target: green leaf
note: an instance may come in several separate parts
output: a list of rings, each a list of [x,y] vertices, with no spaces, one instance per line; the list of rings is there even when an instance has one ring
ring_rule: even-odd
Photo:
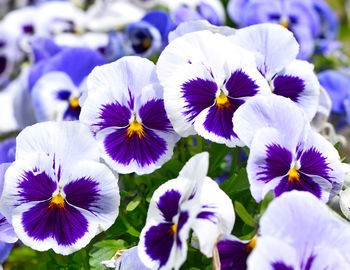
[[[123,249],[127,247],[127,243],[123,240],[119,239],[121,240],[104,240],[93,245],[93,246],[89,254],[90,257],[89,262],[91,269],[96,270],[105,270],[105,267],[99,263],[105,260],[110,260],[118,250]]]
[[[229,178],[220,184],[220,188],[224,191],[230,196],[230,194],[231,194],[249,189],[249,183],[247,175],[246,170],[245,168],[241,168],[238,173],[233,175]]]
[[[139,204],[140,204],[141,200],[141,198],[139,197],[129,202],[126,208],[127,213],[128,212],[131,212],[136,209]]]
[[[235,210],[238,216],[242,219],[244,223],[252,227],[257,227],[257,221],[252,217],[241,203],[237,201],[234,202],[235,208]]]
[[[271,191],[267,193],[264,198],[260,205],[260,215],[262,216],[265,211],[267,208],[270,202],[274,199],[274,195],[273,191]]]
[[[129,192],[124,190],[120,190],[120,195],[121,197],[125,197],[130,198],[135,196],[136,194],[136,192]]]
[[[208,150],[209,154],[210,155],[208,176],[214,177],[218,175],[218,170],[223,162],[225,157],[231,152],[231,148],[229,148],[224,145],[220,144],[212,143],[209,148]]]

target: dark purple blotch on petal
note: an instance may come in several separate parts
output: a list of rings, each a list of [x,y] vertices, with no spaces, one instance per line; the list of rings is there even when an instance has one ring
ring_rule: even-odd
[[[209,132],[226,139],[230,139],[232,135],[235,139],[237,136],[233,130],[233,124],[232,119],[234,113],[239,106],[244,103],[244,101],[231,99],[229,97],[230,106],[226,108],[221,108],[216,105],[211,107],[209,110],[205,120],[203,124],[205,129]]]
[[[163,217],[164,217],[165,221],[172,222],[173,217],[178,213],[179,205],[179,201],[181,197],[181,195],[179,191],[175,190],[172,189],[167,191],[161,196],[160,197],[157,203],[157,206],[162,213]]]
[[[255,81],[251,79],[248,75],[241,70],[237,70],[231,74],[225,85],[225,86],[229,93],[228,96],[232,98],[235,98],[252,96],[256,95],[259,87],[255,84]]]
[[[42,201],[50,199],[53,193],[57,187],[57,183],[48,176],[46,172],[42,172],[38,173],[38,169],[34,169],[33,171],[25,171],[22,175],[20,181],[17,186],[18,190],[17,196],[19,196],[19,202],[25,202]]]
[[[72,205],[77,207],[82,208],[93,213],[94,213],[94,209],[99,208],[98,203],[100,196],[99,191],[100,191],[98,182],[88,177],[82,177],[84,178],[77,179],[68,183],[63,189],[66,195],[66,201]]]
[[[125,127],[129,125],[129,121],[131,117],[131,113],[129,109],[125,106],[122,105],[117,102],[115,102],[115,103],[103,105],[101,109],[100,110],[100,117],[101,121],[93,125],[100,127],[100,129],[103,129],[111,127]]]
[[[332,178],[329,174],[329,172],[333,170],[329,165],[327,161],[325,156],[318,150],[314,147],[310,147],[312,148],[305,150],[307,151],[303,151],[300,157],[300,161],[301,167],[299,171],[301,172],[312,176],[313,175],[319,176],[327,180],[332,183]]]
[[[162,155],[166,153],[167,149],[167,144],[165,140],[160,137],[154,132],[144,127],[144,135],[140,138],[136,133],[130,137],[127,136],[127,128],[116,130],[107,136],[104,141],[104,146],[107,153],[113,160],[126,166],[129,165],[132,160],[136,161],[138,165],[144,167],[156,163]]]
[[[41,202],[23,213],[21,220],[25,231],[29,236],[35,240],[45,240],[49,238],[54,238],[60,246],[68,246],[73,244],[83,237],[88,230],[88,222],[84,216],[75,208],[66,203],[64,208],[50,207],[50,201]]]
[[[266,146],[266,155],[265,164],[260,166],[261,171],[257,173],[258,179],[260,181],[268,182],[274,179],[274,178],[286,175],[289,171],[292,160],[292,153],[288,150],[282,146],[278,144],[271,144]]]
[[[247,259],[252,249],[248,248],[246,243],[245,243],[238,241],[226,240],[222,240],[217,243],[217,247],[219,254],[221,266],[221,270],[246,270],[247,268]]]
[[[78,120],[81,111],[81,107],[80,106],[74,107],[68,106],[68,107],[63,116],[63,119],[67,121],[71,121]]]
[[[274,190],[275,195],[278,196],[285,192],[293,190],[306,191],[307,191],[313,194],[318,198],[321,198],[321,192],[322,194],[321,188],[317,183],[312,180],[312,178],[304,174],[300,173],[299,174],[300,180],[298,181],[290,181],[288,180],[288,176],[283,177],[280,182]]]
[[[0,74],[1,74],[5,71],[7,64],[7,58],[4,56],[0,56]]]
[[[167,116],[164,105],[164,101],[161,99],[153,99],[148,101],[140,108],[139,113],[143,125],[148,128],[164,132],[173,132],[172,126]]]
[[[219,223],[217,222],[219,221],[217,215],[216,217],[216,213],[208,211],[203,211],[199,213],[196,217],[196,218],[209,220],[210,221],[215,224]]]
[[[298,102],[299,98],[301,94],[305,89],[305,85],[303,80],[301,78],[294,76],[284,75],[280,75],[275,78],[273,82],[274,86],[274,94],[280,95],[290,99],[295,102]]]
[[[164,266],[167,262],[169,258],[174,242],[174,237],[172,233],[172,227],[173,223],[161,223],[158,225],[150,227],[148,231],[145,234],[145,242],[146,254],[154,260],[159,262],[160,267]]]
[[[187,211],[182,211],[179,216],[178,221],[177,227],[176,238],[177,245],[180,249],[182,247],[182,243],[180,238],[179,236],[182,229],[184,225],[185,225],[189,218],[189,215]]]
[[[276,270],[294,270],[294,267],[286,265],[284,262],[274,262],[272,265],[273,268],[271,269]]]
[[[71,94],[71,91],[66,89],[61,89],[63,90],[59,90],[56,95],[57,97],[57,99],[65,101],[68,100]]]
[[[190,122],[196,117],[205,109],[213,105],[215,101],[216,93],[218,88],[215,82],[210,80],[206,80],[201,78],[195,78],[197,79],[192,79],[182,84],[181,91],[186,102],[184,114],[186,117],[186,121]]]

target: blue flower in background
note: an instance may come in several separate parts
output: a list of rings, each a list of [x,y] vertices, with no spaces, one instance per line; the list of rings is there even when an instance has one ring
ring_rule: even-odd
[[[339,115],[338,123],[337,124],[337,128],[342,128],[346,123],[350,124],[350,78],[347,76],[337,71],[333,70],[326,70],[318,74],[318,79],[320,83],[326,90],[332,102],[331,111]]]
[[[174,20],[177,25],[183,22],[195,20],[199,20],[204,19],[210,23],[214,25],[223,25],[225,22],[225,15],[224,8],[221,2],[217,0],[196,0],[192,1],[174,1],[174,3],[169,3],[171,12],[172,16]]]
[[[102,55],[94,50],[83,48],[57,48],[49,42],[45,45],[48,45],[47,55],[38,55],[44,58],[33,66],[29,75],[29,86],[31,93],[37,118],[38,121],[55,120],[78,120],[80,111],[79,99],[85,91],[85,79],[93,68],[106,62]]]
[[[161,51],[168,43],[168,36],[169,32],[173,30],[175,26],[167,12],[159,10],[154,10],[147,13],[140,21],[132,23],[128,25],[125,31],[125,35],[129,48],[131,54],[143,56],[150,56]]]
[[[313,53],[316,46],[320,44],[320,48],[327,49],[331,46],[325,46],[324,42],[328,42],[332,41],[337,37],[339,25],[337,17],[334,12],[325,1],[321,0],[231,0],[228,5],[228,13],[232,20],[236,22],[241,27],[261,23],[268,22],[280,24],[292,31],[300,45],[300,50],[298,58],[303,59],[309,59]]]

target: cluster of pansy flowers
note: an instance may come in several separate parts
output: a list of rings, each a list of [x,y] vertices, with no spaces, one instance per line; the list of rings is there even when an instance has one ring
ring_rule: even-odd
[[[324,204],[340,196],[340,207],[346,217],[350,216],[348,190],[342,191],[346,171],[334,146],[318,133],[329,113],[330,107],[311,64],[301,59],[298,42],[286,25],[266,24],[255,25],[237,30],[213,25],[223,23],[216,1],[200,1],[172,7],[175,23],[206,17],[209,21],[186,21],[168,35],[175,25],[165,11],[146,11],[158,1],[112,2],[96,1],[85,13],[67,1],[43,4],[16,11],[45,15],[24,17],[14,14],[3,19],[12,22],[22,30],[32,29],[22,37],[23,32],[11,40],[16,46],[5,45],[6,56],[26,57],[11,49],[29,50],[34,64],[14,81],[9,83],[9,75],[16,71],[11,69],[0,83],[8,86],[2,95],[14,104],[22,106],[22,111],[6,117],[8,122],[15,118],[14,128],[27,127],[16,137],[15,156],[5,157],[0,166],[0,178],[3,182],[0,203],[0,240],[10,243],[20,240],[26,245],[41,251],[52,249],[57,253],[68,255],[86,246],[96,234],[108,229],[115,221],[119,213],[118,174],[150,174],[172,158],[175,145],[181,137],[196,135],[231,148],[245,146],[250,149],[246,168],[252,197],[259,203],[270,191],[276,196],[260,220],[258,232],[253,239],[243,241],[230,234],[236,221],[232,201],[208,175],[209,153],[201,153],[189,159],[176,178],[168,181],[157,188],[151,198],[145,223],[137,247],[119,253],[120,257],[104,264],[120,269],[179,269],[186,260],[189,240],[207,257],[213,257],[213,265],[219,269],[348,269],[350,265],[349,243],[350,229],[348,222],[333,214]],[[93,37],[96,32],[109,30],[114,23],[122,23],[134,54],[146,56],[161,52],[156,64],[139,56],[127,56],[114,60],[129,53],[120,42],[120,33],[114,32]],[[120,16],[118,22],[111,20],[117,10],[127,10],[136,16],[138,8],[140,12],[136,23]],[[24,59],[4,59],[4,71]],[[69,6],[72,11],[57,15],[60,6]],[[74,33],[83,29],[94,31],[77,37]],[[4,152],[13,154],[13,141]],[[154,47],[155,51],[137,51]],[[33,35],[34,30],[42,34]]]

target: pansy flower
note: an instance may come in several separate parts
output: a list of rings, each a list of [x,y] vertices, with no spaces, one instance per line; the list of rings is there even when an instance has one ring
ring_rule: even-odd
[[[35,110],[38,121],[57,120],[55,121],[66,120],[78,120],[81,109],[79,99],[86,90],[86,83],[85,79],[94,67],[106,63],[101,54],[91,49],[83,48],[65,48],[55,54],[50,58],[38,62],[30,71],[29,80],[33,86],[31,92]]]
[[[278,269],[299,270],[334,269],[349,269],[350,265],[350,256],[349,252],[350,244],[350,233],[349,224],[334,213],[324,204],[312,195],[306,192],[292,191],[281,196],[271,202],[260,221],[260,231],[261,237],[257,238],[256,246],[248,258],[247,264],[249,269]]]
[[[139,174],[149,173],[160,167],[163,163],[170,159],[173,153],[173,148],[178,139],[178,135],[174,131],[164,109],[163,92],[156,75],[155,66],[151,61],[134,56],[122,58],[113,63],[96,68],[88,77],[88,93],[80,117],[81,121],[88,124],[94,132],[105,160],[109,166],[118,172],[125,173],[135,172]]]
[[[164,100],[166,110],[175,130],[183,137],[197,133],[205,138],[218,143],[223,143],[231,147],[240,144],[239,140],[234,132],[231,119],[238,107],[251,97],[261,93],[270,93],[269,86],[256,67],[253,54],[233,44],[229,41],[227,37],[220,34],[215,34],[209,31],[199,31],[187,34],[172,41],[161,54],[157,64],[157,71],[160,81],[164,88]]]
[[[168,43],[168,34],[175,26],[167,12],[159,10],[154,10],[147,13],[140,21],[129,24],[125,30],[125,35],[126,39],[127,47],[131,54],[140,55],[138,56],[148,57],[160,52]]]
[[[250,148],[250,154],[248,159],[247,170],[251,193],[255,200],[259,202],[272,189],[277,197],[284,192],[296,189],[310,192],[320,199],[326,202],[332,197],[339,192],[344,180],[344,174],[337,149],[319,134],[311,129],[301,110],[291,101],[283,97],[273,96],[268,98],[260,96],[249,101],[240,108],[233,120],[236,133]]]
[[[299,46],[292,33],[281,26],[272,24],[261,24],[251,26],[237,30],[235,34],[229,38],[236,44],[254,52],[259,71],[263,74],[270,86],[272,93],[289,98],[304,110],[309,121],[315,116],[318,104],[318,99],[320,91],[320,87],[316,76],[313,70],[313,65],[305,61],[295,59]]]
[[[0,202],[0,211],[13,226],[18,237],[24,244],[42,252],[51,248],[57,253],[67,255],[87,245],[94,236],[104,230],[108,229],[114,222],[118,214],[119,200],[119,191],[116,177],[107,166],[99,162],[99,152],[94,139],[85,125],[77,122],[44,122],[24,129],[17,138],[16,160],[6,171],[3,193]]]
[[[154,193],[151,200],[147,216],[146,224],[141,233],[138,248],[138,253],[140,258],[146,266],[152,269],[179,269],[186,259],[187,253],[187,242],[191,227],[199,241],[200,250],[207,256],[211,257],[214,246],[218,236],[222,233],[228,233],[232,230],[235,216],[232,203],[228,196],[222,191],[214,181],[206,176],[209,161],[207,153],[202,153],[195,156],[189,160],[180,172],[178,178],[170,180],[158,188]]]

